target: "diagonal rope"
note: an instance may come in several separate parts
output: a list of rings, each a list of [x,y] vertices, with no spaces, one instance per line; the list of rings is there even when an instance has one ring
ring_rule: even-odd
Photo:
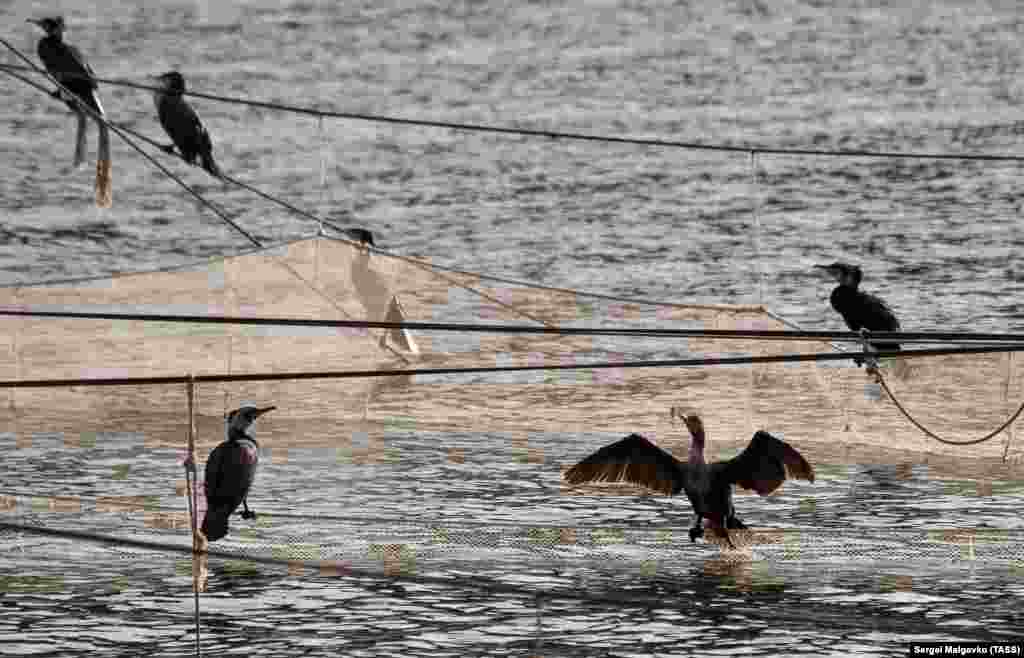
[[[692,141],[616,136],[458,122],[418,119],[367,113],[322,110],[315,108],[192,91],[186,91],[186,95],[222,102],[319,117],[357,120],[411,126],[438,128],[463,131],[569,140],[711,151],[789,156],[815,156],[989,161],[998,162],[1024,162],[1024,155],[922,152],[876,151],[865,149],[818,149],[719,144]],[[150,91],[156,91],[155,87],[125,80],[95,77],[98,82]],[[20,67],[0,63],[0,69],[11,71]]]

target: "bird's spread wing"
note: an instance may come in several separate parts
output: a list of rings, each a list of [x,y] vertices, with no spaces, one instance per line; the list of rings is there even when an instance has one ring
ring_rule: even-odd
[[[682,490],[686,465],[642,436],[634,433],[593,453],[565,472],[565,480],[571,484],[579,484],[587,482],[628,482],[644,486],[664,494],[673,495]]]
[[[746,448],[737,456],[729,460],[717,463],[713,466],[717,476],[729,484],[736,484],[744,488],[754,490],[760,495],[768,495],[780,486],[788,477],[814,481],[814,472],[812,467],[800,453],[787,443],[763,431],[757,431]]]

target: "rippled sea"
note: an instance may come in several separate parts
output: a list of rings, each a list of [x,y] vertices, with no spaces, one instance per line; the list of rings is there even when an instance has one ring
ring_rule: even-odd
[[[910,639],[994,640],[1024,635],[1024,568],[1018,551],[1024,483],[996,481],[990,490],[930,476],[921,465],[883,474],[875,468],[822,465],[820,480],[766,500],[740,499],[744,516],[791,534],[739,565],[722,560],[716,547],[686,541],[687,510],[659,498],[560,496],[558,464],[578,458],[581,443],[550,435],[543,465],[518,461],[502,437],[446,437],[493,449],[453,466],[429,434],[400,428],[386,437],[404,456],[398,465],[325,464],[322,455],[301,455],[262,473],[254,502],[264,509],[325,517],[297,523],[296,533],[351,547],[416,545],[417,554],[397,553],[400,568],[426,574],[450,559],[499,582],[565,585],[591,579],[593,591],[637,591],[661,597],[659,605],[535,598],[473,589],[334,578],[212,557],[201,639],[208,655],[327,656],[454,656],[903,655]],[[35,59],[36,29],[23,21],[59,11],[98,76],[134,81],[175,68],[195,91],[366,114],[740,146],[1020,155],[1024,16],[1012,2],[733,2],[318,2],[7,2],[0,3],[4,40]],[[1019,165],[1014,162],[730,153],[501,135],[315,117],[194,98],[225,172],[336,223],[372,229],[380,246],[460,268],[586,290],[683,302],[759,302],[808,327],[840,328],[812,264],[845,259],[863,265],[866,288],[885,296],[908,329],[1017,331],[1024,317],[1024,277],[1014,260],[1023,243]],[[71,170],[75,123],[61,104],[0,72],[0,283],[14,283],[161,267],[251,247],[118,138],[113,139],[114,207],[100,211],[92,203],[92,167]],[[10,533],[0,536],[0,655],[183,656],[193,651],[189,564],[180,557]],[[156,483],[181,477],[176,455],[125,435],[70,449],[58,441],[21,445],[1,432],[3,490],[12,495],[163,495]],[[265,244],[309,235],[317,225],[156,152],[158,158]],[[539,550],[535,538],[549,526],[616,524],[668,535],[668,549],[653,539],[575,553],[566,546]],[[496,540],[474,559],[470,542],[387,536],[387,523],[340,530],[330,517],[386,517]],[[147,92],[103,85],[100,96],[110,118],[163,141]],[[935,527],[1003,532],[989,544],[949,540],[947,549],[915,552],[913,539]],[[820,547],[882,529],[896,532],[892,551],[829,554]],[[116,528],[118,515],[86,506],[58,516],[67,527]],[[55,513],[19,498],[17,517],[46,521]],[[126,463],[131,476],[97,487]],[[266,527],[232,540],[258,542]],[[123,521],[137,524],[146,513],[127,510]],[[180,497],[153,502],[181,510]],[[0,63],[20,63],[4,48]],[[589,437],[588,447],[615,437]]]

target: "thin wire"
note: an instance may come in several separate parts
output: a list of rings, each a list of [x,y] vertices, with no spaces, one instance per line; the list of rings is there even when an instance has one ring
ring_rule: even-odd
[[[384,370],[332,371],[281,373],[211,374],[194,376],[197,383],[208,382],[295,381],[317,379],[346,379],[395,376],[407,377],[432,375],[477,374],[504,372],[527,372],[624,368],[703,367],[709,366],[832,361],[864,358],[864,352],[830,353],[768,355],[739,357],[724,357],[681,359],[524,366],[464,367],[419,368]],[[188,380],[188,376],[168,375],[169,376],[21,380],[0,380],[0,388],[41,388],[79,386],[94,386],[157,385],[182,383]],[[1001,353],[1024,350],[1024,346],[1007,345],[963,348],[938,348],[900,351],[882,350],[872,353],[875,358],[910,358]]]
[[[373,328],[393,330],[434,331],[483,333],[662,337],[761,340],[827,341],[836,340],[859,342],[864,339],[861,333],[845,331],[689,329],[616,328],[452,323],[406,321],[402,322],[369,320],[327,320],[300,318],[271,318],[211,315],[124,313],[29,310],[0,306],[0,316],[133,321],[170,322],[213,324],[339,328]],[[957,342],[1016,343],[1024,345],[1024,334],[949,332],[870,332],[871,343]]]
[[[527,532],[534,529],[557,530],[574,530],[583,532],[602,531],[627,531],[655,534],[667,531],[685,531],[678,523],[670,522],[660,526],[644,520],[641,524],[617,523],[580,523],[570,520],[563,523],[532,521],[478,520],[450,518],[417,519],[408,517],[366,516],[343,516],[319,514],[297,514],[261,511],[260,518],[305,521],[319,521],[355,525],[379,525],[390,524],[392,528],[419,527],[425,531],[442,530],[505,528],[518,529]],[[984,526],[973,527],[956,526],[947,528],[930,527],[925,530],[910,528],[878,528],[870,529],[887,536],[924,534],[929,535],[939,532],[976,532],[981,534],[995,532],[1009,537],[1019,535],[1024,539],[1024,528],[995,528]],[[867,530],[863,528],[851,529],[848,525],[834,526],[820,524],[815,527],[795,527],[771,528],[769,532],[786,535],[820,535],[830,537],[842,536],[861,537]],[[107,498],[101,495],[85,493],[50,495],[33,494],[11,490],[0,490],[0,496],[29,499],[77,499],[81,500]],[[174,513],[179,512],[178,508],[145,504],[145,511]],[[621,487],[621,483],[597,484],[605,491],[614,491]],[[236,511],[233,515],[241,517],[242,511]],[[592,490],[595,485],[589,484],[585,489]]]
[[[752,210],[755,228],[754,234],[755,256],[757,268],[758,286],[758,303],[764,306],[764,272],[762,246],[762,230],[760,218],[760,197],[759,190],[757,153],[751,150],[750,155],[751,181]]]
[[[131,139],[126,136],[126,132],[86,105],[79,104],[81,108],[95,120],[101,122],[163,173],[174,181],[212,211],[224,222],[230,226],[257,247],[263,246],[259,241],[226,215],[220,208],[208,200],[154,158],[148,154]],[[20,51],[5,40],[0,37],[0,43],[9,49],[17,56],[28,63],[38,73],[44,75],[71,97],[75,96],[68,89],[47,72],[38,68]],[[47,90],[33,81],[8,70],[9,75],[49,95]]]
[[[594,134],[419,119],[364,113],[322,110],[314,108],[191,91],[184,94],[216,101],[320,117],[345,119],[476,132],[504,134],[551,139],[560,139],[697,150],[791,156],[859,157],[1024,162],[1024,156],[995,154],[875,151],[863,149],[814,149],[715,144],[701,142],[648,138],[620,137]],[[100,82],[156,92],[156,87],[118,79],[93,77]],[[0,69],[17,70],[16,66],[0,64]]]

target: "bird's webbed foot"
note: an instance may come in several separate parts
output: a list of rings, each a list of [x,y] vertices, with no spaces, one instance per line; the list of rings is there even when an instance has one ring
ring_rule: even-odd
[[[688,533],[691,543],[695,543],[695,540],[700,537],[703,537],[704,533],[704,529],[699,519],[694,526],[690,528]]]
[[[727,519],[726,527],[729,529],[741,529],[739,530],[747,529],[747,527],[737,516],[732,516]]]
[[[256,519],[257,516],[256,513],[248,508],[247,501],[243,501],[243,511],[241,515],[243,519],[251,520]]]
[[[175,148],[174,144],[168,144],[164,145],[161,145],[160,148],[167,153],[173,155],[175,154]]]

